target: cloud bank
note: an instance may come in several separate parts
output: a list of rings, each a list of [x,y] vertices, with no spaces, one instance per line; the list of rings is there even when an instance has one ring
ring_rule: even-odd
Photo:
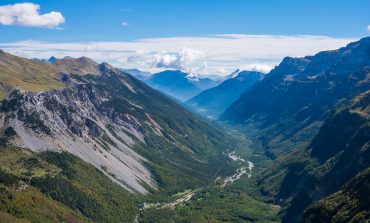
[[[110,63],[115,66],[125,68],[138,68],[146,71],[155,72],[165,69],[179,69],[189,72],[207,75],[225,75],[229,74],[237,68],[245,70],[254,70],[267,72],[281,61],[286,56],[298,57],[315,54],[319,51],[337,49],[356,39],[342,38],[334,38],[322,36],[287,36],[265,35],[244,35],[228,34],[226,35],[218,35],[199,37],[181,37],[161,38],[141,39],[133,41],[109,42],[80,42],[64,43],[60,42],[56,43],[48,42],[28,41],[9,43],[0,43],[0,48],[14,54],[30,58],[48,58],[51,56],[61,57],[68,56],[76,57],[87,56],[100,62],[104,61]]]
[[[136,64],[140,67],[146,66],[151,69],[155,68],[172,69],[186,70],[199,60],[202,60],[205,56],[204,52],[197,50],[185,47],[176,52],[158,51],[160,52],[148,52],[141,50],[134,52],[133,55],[120,59],[119,62],[124,65]]]
[[[61,13],[52,11],[52,12],[44,14],[39,14],[40,6],[32,3],[20,3],[18,4],[10,5],[6,5],[0,6],[0,24],[5,25],[14,25],[30,27],[49,28],[57,28],[61,24],[65,23],[65,19]]]

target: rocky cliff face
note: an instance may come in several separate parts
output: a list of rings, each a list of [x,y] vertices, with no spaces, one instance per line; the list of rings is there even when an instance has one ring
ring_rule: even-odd
[[[94,165],[113,180],[130,191],[144,194],[151,190],[158,189],[157,181],[170,186],[171,177],[167,176],[166,180],[160,180],[161,173],[183,174],[185,179],[198,180],[200,176],[206,178],[218,169],[220,155],[224,149],[222,137],[217,131],[188,112],[172,100],[129,75],[105,63],[95,66],[97,74],[86,74],[82,75],[64,74],[63,78],[69,86],[63,89],[55,89],[43,92],[31,92],[14,89],[8,93],[2,103],[1,110],[1,129],[3,133],[12,128],[16,133],[12,143],[18,146],[36,151],[52,150],[57,151],[67,151]],[[155,168],[156,179],[152,175]]]
[[[135,141],[144,141],[143,125],[156,126],[154,130],[160,132],[160,127],[155,125],[155,121],[148,114],[145,119],[139,121],[132,115],[119,113],[103,105],[112,98],[95,88],[84,85],[77,85],[71,88],[40,93],[33,93],[16,90],[12,91],[4,102],[3,111],[3,118],[4,128],[13,127],[18,136],[15,143],[20,147],[29,148],[35,151],[50,150],[61,150],[69,152],[92,164],[106,173],[114,180],[129,190],[142,193],[146,193],[143,182],[155,188],[155,183],[150,174],[143,164],[144,158],[131,149]],[[140,109],[129,103],[127,109]]]

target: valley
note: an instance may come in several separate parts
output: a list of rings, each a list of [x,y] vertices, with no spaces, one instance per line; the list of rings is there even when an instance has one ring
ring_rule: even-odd
[[[146,212],[144,211],[149,210],[153,209],[155,210],[162,209],[174,209],[178,206],[182,206],[187,204],[191,202],[192,197],[198,193],[204,190],[204,187],[193,189],[189,189],[178,193],[171,196],[174,198],[176,198],[176,200],[170,202],[160,203],[142,203],[140,209],[141,212]],[[247,175],[249,179],[252,175],[252,170],[254,166],[253,162],[247,161],[235,154],[235,151],[228,153],[228,157],[234,162],[239,162],[243,164],[238,168],[232,176],[227,176],[223,179],[218,175],[215,180],[215,184],[219,187],[223,188],[230,185],[235,181],[240,179],[243,175]],[[136,215],[135,222],[140,222],[138,221],[140,215]]]
[[[165,198],[161,196],[155,196],[149,199],[156,202],[144,202],[139,205],[141,209],[140,214],[136,217],[136,222],[179,222],[183,221],[188,222],[223,222],[221,221],[234,222],[252,221],[261,222],[279,222],[279,218],[277,214],[280,209],[279,206],[268,204],[267,197],[262,196],[258,191],[256,180],[258,178],[251,173],[254,168],[253,162],[246,160],[249,157],[258,164],[256,172],[260,171],[264,162],[267,161],[264,157],[263,153],[256,153],[250,146],[251,141],[241,132],[225,127],[225,130],[232,132],[234,138],[234,142],[238,142],[232,147],[237,150],[232,152],[227,152],[227,156],[234,168],[234,170],[227,176],[214,176],[214,183],[202,187],[192,188],[177,193]],[[236,151],[240,152],[241,156],[237,155]]]
[[[133,70],[143,81],[129,74],[130,69],[119,69],[107,63],[98,63],[86,57],[77,58],[69,57],[45,61],[26,59],[0,51],[1,98],[0,116],[0,222],[156,222],[160,223],[185,222],[306,222],[364,222],[370,219],[367,190],[370,164],[370,38],[367,37],[336,50],[320,52],[314,55],[297,58],[287,57],[267,74],[253,71],[237,71],[220,83],[176,70],[171,70],[153,74]]]

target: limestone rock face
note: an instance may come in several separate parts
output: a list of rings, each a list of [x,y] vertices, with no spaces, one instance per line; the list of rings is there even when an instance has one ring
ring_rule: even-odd
[[[16,90],[12,91],[4,102],[4,127],[13,127],[18,136],[16,144],[22,147],[37,151],[50,150],[67,151],[92,164],[106,173],[112,179],[131,191],[142,193],[147,193],[142,184],[144,182],[154,188],[156,187],[155,182],[151,177],[150,173],[143,165],[144,158],[131,149],[135,141],[144,141],[144,136],[140,129],[143,124],[132,116],[118,113],[103,105],[105,101],[109,99],[100,94],[93,88],[83,85],[78,85],[71,88],[40,93],[33,93]]]

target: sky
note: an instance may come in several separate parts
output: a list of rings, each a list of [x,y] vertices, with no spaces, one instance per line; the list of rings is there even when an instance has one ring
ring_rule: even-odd
[[[237,68],[267,72],[276,65],[286,56],[300,56],[311,55],[323,50],[335,49],[366,36],[370,36],[370,0],[207,0],[59,0],[44,0],[20,1],[0,0],[0,48],[14,54],[30,58],[40,58],[72,56],[74,57],[87,56],[100,62],[104,61],[123,68],[137,68],[152,72],[156,72],[165,69],[180,69],[190,73],[227,75]]]

